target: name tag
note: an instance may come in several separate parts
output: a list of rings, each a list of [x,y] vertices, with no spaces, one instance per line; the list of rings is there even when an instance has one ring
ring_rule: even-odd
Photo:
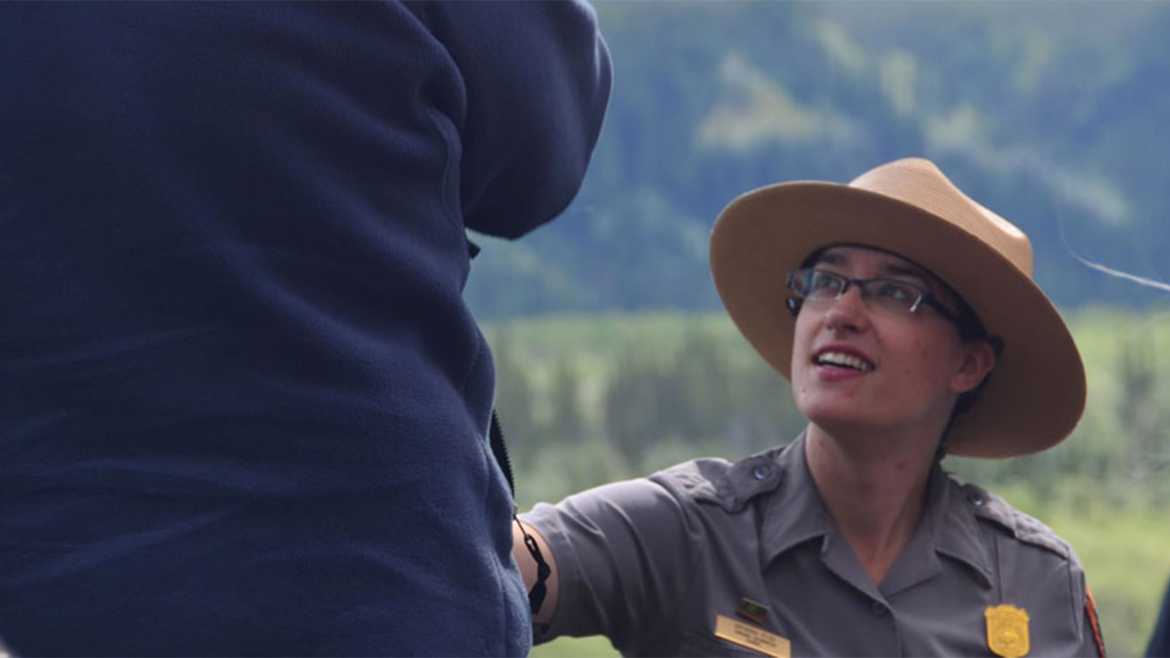
[[[774,658],[790,658],[790,643],[788,639],[748,624],[723,615],[716,615],[715,636],[746,648]]]

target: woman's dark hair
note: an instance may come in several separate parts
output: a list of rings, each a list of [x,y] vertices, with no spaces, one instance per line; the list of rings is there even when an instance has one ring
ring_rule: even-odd
[[[937,281],[946,289],[948,296],[956,303],[958,319],[955,323],[961,340],[966,343],[984,340],[990,344],[998,360],[1004,349],[1005,344],[1001,337],[990,335],[974,310],[962,297],[947,284],[936,277]],[[976,387],[959,395],[944,429],[935,456],[935,461],[940,461],[946,456],[950,431],[957,418],[971,409],[988,383],[993,373],[989,372]]]

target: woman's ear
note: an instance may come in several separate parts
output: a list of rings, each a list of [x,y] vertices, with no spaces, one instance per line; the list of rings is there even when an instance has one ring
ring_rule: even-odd
[[[987,339],[976,339],[963,344],[961,348],[962,352],[960,366],[952,378],[951,385],[954,393],[961,394],[974,389],[982,382],[995,366],[997,358],[996,350]]]

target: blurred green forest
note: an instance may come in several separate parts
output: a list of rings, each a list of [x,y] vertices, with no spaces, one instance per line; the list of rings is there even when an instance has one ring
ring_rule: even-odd
[[[1165,251],[1170,235],[1170,131],[1164,128],[1170,109],[1170,3],[1112,2],[727,2],[596,2],[614,63],[614,89],[605,125],[581,194],[560,218],[516,243],[472,235],[481,246],[465,293],[470,305],[487,326],[498,366],[498,403],[517,465],[521,508],[604,482],[639,475],[696,456],[739,457],[792,439],[803,426],[784,381],[765,367],[722,314],[707,266],[707,237],[719,210],[742,192],[781,180],[810,179],[845,181],[882,162],[917,154],[935,160],[960,188],[1027,231],[1035,248],[1037,280],[1069,317],[1089,371],[1089,403],[1085,418],[1069,441],[1039,456],[1001,462],[947,459],[947,468],[998,493],[1051,525],[1077,548],[1096,596],[1113,656],[1140,654],[1170,570],[1170,390],[1170,296],[1086,268],[1073,254],[1148,278],[1170,280]],[[537,649],[535,656],[614,655],[606,640],[561,640]]]
[[[720,209],[742,192],[781,180],[812,179],[847,181],[879,163],[915,154],[932,158],[966,192],[1024,229],[1034,242],[1039,283],[1064,308],[1106,302],[1140,307],[1158,299],[1158,293],[1101,275],[1075,262],[1068,251],[1148,277],[1170,280],[1170,269],[1161,251],[1170,241],[1170,131],[1164,128],[1170,109],[1170,4],[1134,2],[640,2],[597,2],[596,7],[614,62],[614,87],[604,128],[581,194],[562,217],[517,243],[475,237],[485,248],[476,261],[466,294],[480,317],[503,318],[540,312],[663,309],[710,310],[720,308],[707,271],[707,234]]]
[[[522,509],[606,482],[638,476],[698,456],[741,457],[792,439],[805,425],[792,402],[787,382],[767,367],[722,313],[644,313],[595,315],[556,315],[491,324],[487,329],[497,366],[497,404],[516,470],[518,502]],[[1140,312],[1088,307],[1068,318],[1090,373],[1087,412],[1074,434],[1058,447],[1035,456],[1001,461],[948,458],[943,465],[963,480],[978,482],[1049,524],[1075,547],[1083,562],[1100,609],[1105,635],[1115,656],[1139,655],[1150,632],[1162,589],[1170,575],[1170,438],[1170,405],[1170,310]],[[535,655],[614,655],[604,639],[581,642],[558,640]]]

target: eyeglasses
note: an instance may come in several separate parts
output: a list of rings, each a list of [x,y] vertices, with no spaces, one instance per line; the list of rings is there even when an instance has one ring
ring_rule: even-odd
[[[789,309],[795,312],[801,303],[824,305],[842,296],[855,284],[858,288],[862,298],[870,308],[897,314],[917,313],[923,304],[930,306],[951,322],[960,325],[960,319],[956,314],[935,300],[929,292],[914,284],[894,279],[876,278],[867,279],[849,278],[833,272],[812,268],[805,268],[789,273],[786,286],[799,296],[800,300],[789,300]]]

